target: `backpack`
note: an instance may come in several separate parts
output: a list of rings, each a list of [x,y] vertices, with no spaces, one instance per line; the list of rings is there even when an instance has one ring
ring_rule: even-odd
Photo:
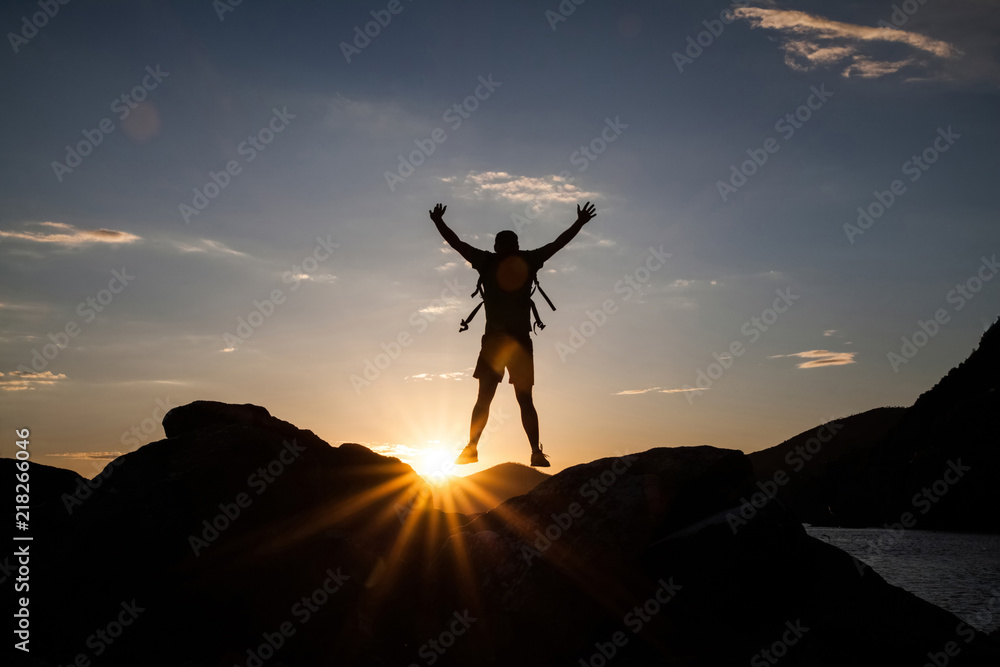
[[[464,332],[469,328],[469,324],[485,303],[485,294],[483,290],[483,281],[480,275],[475,291],[469,296],[473,297],[480,296],[482,300],[475,307],[466,318],[462,320],[459,332]],[[542,289],[535,272],[531,279],[534,283],[529,293],[529,297],[537,290],[541,295],[552,310],[555,311],[556,307]],[[531,332],[535,332],[536,326],[540,332],[545,326],[540,319],[537,308],[533,300],[529,299],[529,303],[534,319]]]

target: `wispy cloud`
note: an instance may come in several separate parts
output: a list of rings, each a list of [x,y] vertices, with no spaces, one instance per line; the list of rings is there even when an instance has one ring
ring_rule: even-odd
[[[677,291],[709,286],[718,286],[719,282],[715,280],[681,279],[676,279],[666,285],[666,289]]]
[[[438,374],[424,373],[404,377],[404,381],[410,382],[415,381],[431,381],[439,379],[448,380],[461,380],[470,377],[470,373],[467,371],[454,372]]]
[[[837,21],[799,11],[757,7],[745,7],[733,10],[736,16],[745,20],[754,28],[776,31],[782,38],[781,47],[785,55],[785,62],[790,68],[800,71],[807,71],[820,67],[836,68],[843,77],[878,78],[912,67],[926,69],[933,66],[934,59],[945,60],[957,58],[963,53],[952,44],[917,33],[893,28],[864,26]],[[909,50],[897,58],[888,58],[884,52],[885,45],[897,45]]]
[[[458,196],[471,199],[482,199],[503,200],[521,204],[534,203],[541,207],[554,203],[580,203],[582,199],[599,197],[598,193],[581,190],[566,179],[557,175],[550,175],[535,177],[516,175],[500,171],[470,172],[463,177],[448,177],[441,180],[452,184],[458,192]]]
[[[59,457],[83,460],[113,460],[126,453],[124,452],[114,451],[96,452],[67,452],[50,454],[47,456]]]
[[[243,257],[251,257],[247,254],[233,249],[220,242],[209,239],[198,239],[192,243],[177,241],[170,242],[176,249],[184,253],[202,253]]]
[[[331,284],[337,281],[337,276],[332,274],[326,273],[313,275],[304,273],[301,273],[292,275],[292,279],[296,282],[304,281],[311,282]]]
[[[53,222],[37,222],[26,224],[30,227],[40,227],[45,228],[37,231],[29,229],[19,231],[13,230],[0,230],[0,238],[5,238],[21,240],[39,243],[49,243],[67,246],[84,246],[97,243],[133,243],[142,239],[138,236],[124,231],[103,228],[95,229],[81,229],[67,223]]]
[[[427,315],[431,315],[438,316],[446,313],[455,312],[466,306],[458,302],[453,302],[455,303],[440,305],[429,305],[423,308],[419,309],[419,313]]]
[[[615,392],[611,395],[636,395],[655,392],[658,393],[685,393],[695,391],[704,391],[706,388],[695,388],[691,387],[677,388],[672,388],[652,387],[651,388],[622,390],[623,391]]]
[[[624,390],[617,392],[615,392],[611,395],[634,395],[643,394],[647,393],[660,391],[662,387],[650,387],[652,388],[636,389],[630,389]]]
[[[817,368],[829,366],[844,365],[856,363],[854,359],[856,352],[834,352],[826,350],[812,350],[784,355],[774,355],[768,358],[798,357],[810,360],[797,364],[797,368],[802,369]]]
[[[7,391],[17,391],[32,390],[39,386],[48,386],[56,384],[57,382],[66,378],[66,374],[54,374],[50,371],[38,372],[32,372],[14,371],[7,374],[0,373],[0,390]]]
[[[835,330],[831,329],[832,330],[826,330],[823,332],[823,336],[826,337],[834,336],[838,331],[839,330]]]

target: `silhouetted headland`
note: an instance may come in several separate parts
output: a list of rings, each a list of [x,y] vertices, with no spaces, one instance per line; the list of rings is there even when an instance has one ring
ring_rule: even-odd
[[[802,521],[816,525],[859,527],[895,527],[1000,533],[1000,446],[1000,320],[984,333],[976,350],[908,408],[878,408],[810,429],[775,447],[749,455],[759,478],[774,480],[784,474],[789,478],[776,493]]]

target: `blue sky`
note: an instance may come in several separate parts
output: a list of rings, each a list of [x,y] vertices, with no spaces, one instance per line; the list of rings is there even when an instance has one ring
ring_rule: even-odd
[[[986,2],[830,3],[475,2],[458,5],[403,1],[395,3],[68,3],[46,18],[36,2],[8,2],[0,13],[7,49],[0,62],[6,86],[0,166],[0,390],[0,419],[9,429],[30,427],[36,460],[94,474],[109,458],[160,437],[162,408],[201,399],[254,403],[329,440],[371,443],[419,464],[423,452],[465,444],[482,319],[460,336],[457,324],[474,305],[475,272],[437,236],[426,212],[438,201],[449,205],[446,220],[466,241],[488,249],[499,229],[517,229],[523,248],[547,244],[574,220],[576,203],[594,202],[598,216],[539,276],[558,311],[539,305],[547,327],[534,341],[542,441],[557,469],[605,455],[663,445],[710,444],[753,452],[827,420],[884,405],[907,405],[968,354],[997,313],[995,185],[998,111],[997,14]],[[503,386],[478,467],[528,457],[512,392]],[[873,217],[860,228],[858,207]]]

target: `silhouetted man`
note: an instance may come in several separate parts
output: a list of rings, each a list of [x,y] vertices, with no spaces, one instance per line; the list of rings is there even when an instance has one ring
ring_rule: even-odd
[[[550,465],[540,446],[538,420],[532,397],[532,387],[534,383],[533,348],[530,337],[531,291],[536,274],[546,261],[571,241],[588,221],[595,217],[595,207],[588,202],[583,207],[577,206],[578,219],[554,241],[538,249],[527,251],[519,250],[517,234],[508,230],[499,232],[495,237],[494,252],[477,249],[464,242],[444,223],[443,216],[447,208],[439,203],[429,214],[443,238],[479,272],[486,312],[486,325],[481,350],[473,376],[479,379],[479,393],[472,413],[469,442],[455,462],[459,464],[478,462],[477,446],[488,419],[490,405],[506,368],[520,408],[522,422],[532,450],[531,465],[541,467]]]

